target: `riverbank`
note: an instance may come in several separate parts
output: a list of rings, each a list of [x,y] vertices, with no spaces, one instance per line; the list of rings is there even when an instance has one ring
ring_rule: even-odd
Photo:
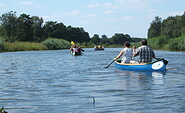
[[[39,43],[33,42],[6,42],[2,40],[0,40],[0,52],[7,52],[22,51],[26,51],[43,50],[54,50],[65,49],[69,49],[71,46],[70,42],[66,41],[67,40],[53,38],[49,38]],[[163,37],[159,37],[147,39],[148,41],[148,45],[155,50],[160,50],[177,51],[185,51],[185,34],[180,37],[175,38],[168,40]],[[85,43],[77,43],[77,45],[83,48],[93,48],[95,44]],[[102,45],[106,48],[114,48],[123,47],[123,45],[114,44],[110,45],[111,44],[104,44],[106,45]],[[141,44],[141,42],[133,43],[134,42],[130,43],[133,44],[130,46],[134,46],[139,47]]]
[[[71,44],[67,41],[62,39],[50,38],[49,38],[44,41],[40,43],[32,42],[6,42],[2,40],[0,42],[0,52],[7,52],[22,51],[27,51],[42,50],[53,50],[62,49],[66,49],[70,48]]]

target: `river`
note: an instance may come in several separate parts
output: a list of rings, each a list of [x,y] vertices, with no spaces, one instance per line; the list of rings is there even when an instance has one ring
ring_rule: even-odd
[[[142,72],[124,71],[116,69],[113,63],[109,68],[102,68],[108,65],[119,52],[122,48],[107,48],[103,51],[94,51],[93,48],[85,48],[84,54],[80,56],[72,56],[68,50],[31,51],[15,52],[8,52],[0,53],[0,107],[4,107],[8,113],[136,113],[134,112],[143,113],[176,113],[185,112],[185,59],[185,52],[160,51],[158,50],[155,51],[156,57],[160,58],[164,58],[170,62],[167,66],[167,71],[162,73],[158,72]]]

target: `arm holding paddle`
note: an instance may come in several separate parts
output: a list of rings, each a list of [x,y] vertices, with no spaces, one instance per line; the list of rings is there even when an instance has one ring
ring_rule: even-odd
[[[108,68],[113,62],[120,58],[123,53],[122,50],[119,55],[115,58],[114,59],[108,66],[107,66],[103,68]]]
[[[117,57],[114,58],[115,61],[118,59],[123,55],[124,51],[123,49],[117,56]]]

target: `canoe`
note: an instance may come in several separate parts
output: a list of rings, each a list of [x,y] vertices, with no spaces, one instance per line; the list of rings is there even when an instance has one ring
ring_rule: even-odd
[[[104,50],[104,48],[94,48],[94,50]]]
[[[71,51],[71,54],[74,56],[82,55],[82,52],[79,52]]]
[[[119,63],[122,61],[120,60],[115,61],[115,64],[116,68],[123,70],[127,70],[138,71],[164,71],[166,70],[166,66],[168,62],[167,60],[163,59],[158,59],[158,60],[151,63],[147,63],[135,64],[127,64]]]

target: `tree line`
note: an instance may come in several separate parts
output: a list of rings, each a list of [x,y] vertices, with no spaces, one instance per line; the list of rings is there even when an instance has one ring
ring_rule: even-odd
[[[148,38],[151,38],[158,37],[162,36],[168,39],[172,38],[176,38],[177,37],[182,36],[183,33],[185,33],[185,11],[184,14],[181,16],[171,16],[166,19],[165,18],[162,22],[162,19],[158,16],[155,17],[155,21],[154,19],[151,24],[149,29],[148,30]]]
[[[152,21],[148,30],[148,39],[151,40],[152,43],[150,44],[156,49],[166,49],[173,50],[184,51],[185,49],[185,15],[185,11],[184,14],[180,16],[170,16],[163,20],[158,16],[157,15],[153,21]]]
[[[67,27],[61,22],[62,23],[58,23],[55,21],[49,21],[44,24],[44,21],[42,17],[35,16],[31,16],[23,13],[18,17],[16,16],[16,12],[10,11],[10,12],[3,14],[2,15],[0,18],[0,35],[4,37],[6,41],[11,42],[17,41],[40,42],[48,38],[48,37],[52,37],[60,39],[64,39],[69,41],[72,40],[76,40],[79,42],[89,41],[90,40],[89,35],[83,28],[68,26]]]
[[[6,42],[13,42],[17,41],[24,42],[41,42],[45,40],[50,37],[59,39],[63,39],[67,41],[72,41],[80,43],[84,43],[84,42],[88,43],[97,44],[122,44],[126,41],[130,41],[133,42],[138,40],[140,38],[132,38],[127,34],[119,33],[115,33],[113,37],[108,37],[104,34],[105,35],[100,36],[96,34],[95,33],[93,37],[90,37],[88,32],[86,32],[83,28],[79,27],[65,26],[62,22],[58,23],[57,21],[48,21],[44,23],[44,21],[42,17],[35,16],[31,16],[27,14],[24,13],[19,16],[17,16],[15,11],[12,11],[5,13],[0,16],[0,36],[3,37]]]

